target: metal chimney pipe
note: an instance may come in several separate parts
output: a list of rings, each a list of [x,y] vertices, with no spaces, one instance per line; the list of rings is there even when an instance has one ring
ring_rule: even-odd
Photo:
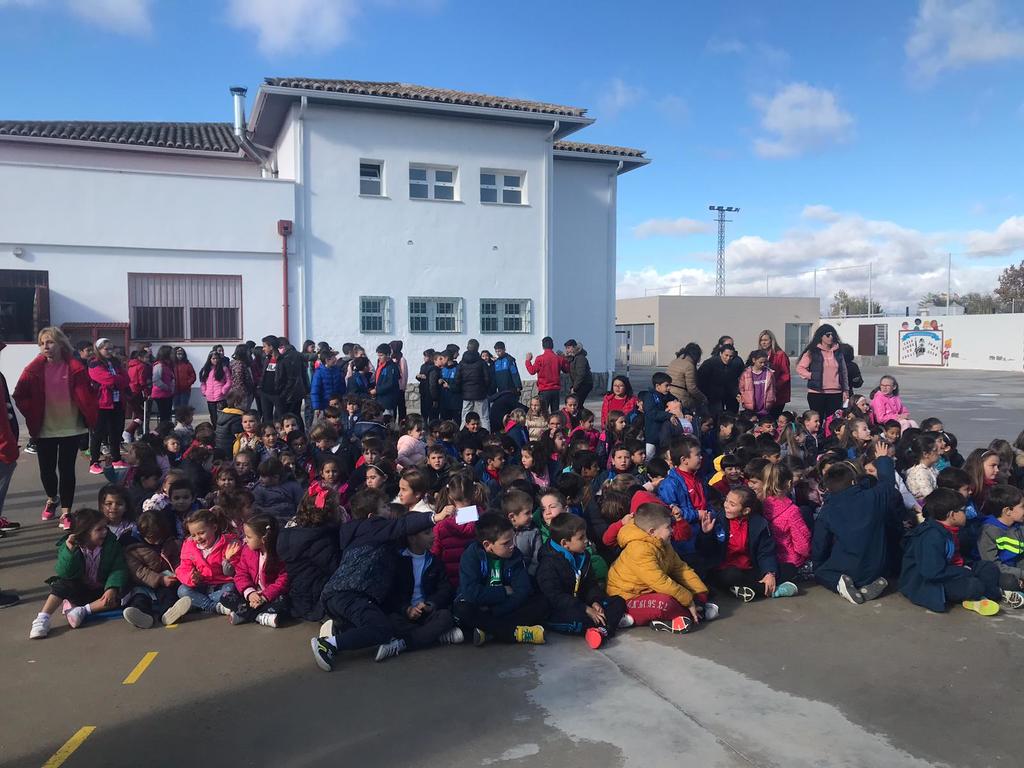
[[[229,89],[233,96],[234,112],[234,133],[237,137],[242,138],[246,137],[245,108],[245,99],[247,92],[247,88],[240,86],[234,86]]]

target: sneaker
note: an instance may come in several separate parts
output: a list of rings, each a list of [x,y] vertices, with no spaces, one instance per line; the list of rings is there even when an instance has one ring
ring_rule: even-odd
[[[807,561],[797,571],[796,579],[802,581],[814,581],[813,564],[811,561]]]
[[[56,515],[56,511],[58,507],[58,501],[48,499],[45,504],[41,516],[41,520],[46,521],[52,520]]]
[[[773,598],[778,598],[791,597],[798,594],[798,589],[796,585],[788,581],[777,585],[775,590],[772,595]]]
[[[473,633],[473,643],[475,647],[481,647],[491,638],[482,629],[476,628]]]
[[[873,600],[880,596],[888,586],[888,581],[884,578],[878,578],[866,586],[859,589],[860,594],[863,596],[865,601]]]
[[[162,615],[161,620],[162,624],[166,626],[174,625],[192,609],[192,599],[186,596],[180,598]]]
[[[48,634],[50,630],[51,617],[47,614],[40,614],[32,621],[29,639],[38,639],[45,638]]]
[[[599,649],[606,638],[608,634],[607,631],[604,627],[591,627],[585,631],[585,640],[589,647],[593,649]]]
[[[457,644],[462,644],[466,640],[463,632],[460,628],[456,627],[443,633],[438,639],[438,643],[442,645]]]
[[[703,617],[704,621],[711,621],[715,619],[719,616],[720,610],[718,605],[712,602],[704,603],[704,615]]]
[[[133,442],[134,438],[134,432],[122,431],[122,443],[129,443]]]
[[[531,625],[529,626],[517,626],[514,631],[515,642],[525,644],[544,644],[545,640],[543,627],[539,625]]]
[[[210,612],[214,612],[222,615],[229,616],[233,615],[233,612],[229,608],[218,601],[218,602],[214,604]]]
[[[0,516],[0,532],[9,532],[18,530],[22,527],[20,523],[11,521],[4,517]]]
[[[69,626],[73,629],[79,628],[84,622],[87,615],[85,606],[79,606],[73,608],[65,613],[65,617]]]
[[[93,475],[98,475],[103,473],[103,468],[99,463],[95,462],[90,464],[88,472]]]
[[[328,619],[322,623],[319,630],[318,637],[325,638],[333,637],[335,633],[334,630],[334,623],[332,619]]]
[[[753,588],[742,586],[730,587],[729,591],[738,599],[745,603],[748,603],[752,601],[756,598],[756,593]]]
[[[982,599],[977,601],[963,601],[962,606],[967,609],[975,612],[983,616],[992,616],[998,614],[1000,609],[997,603],[988,599]]]
[[[242,615],[235,612],[229,610],[227,614],[228,618],[230,624],[235,625],[239,625],[245,623],[246,619]]]
[[[335,647],[324,638],[316,637],[311,639],[310,643],[315,663],[322,670],[326,672],[332,672],[337,651]]]
[[[257,615],[256,622],[261,625],[273,628],[278,628],[278,614],[274,613],[265,612]]]
[[[669,622],[661,620],[653,620],[649,626],[656,631],[668,631],[676,634],[680,634],[688,632],[692,625],[692,618],[688,616],[679,616],[674,618]]]
[[[20,597],[11,593],[4,593],[0,592],[0,609],[7,608],[16,605],[20,602]]]
[[[71,520],[69,515],[62,514],[58,523],[59,528],[63,530],[70,530],[71,526]]]
[[[141,629],[147,629],[152,627],[154,620],[152,616],[137,608],[129,606],[123,610],[122,615],[126,622],[135,627]]]
[[[1024,592],[1017,591],[1003,590],[1002,593],[1002,600],[1009,608],[1018,609],[1024,607]]]
[[[620,620],[618,624],[618,628],[620,629],[632,627],[636,624],[635,620],[630,614],[626,613]]]
[[[376,663],[398,655],[406,649],[406,644],[404,640],[400,639],[391,639],[393,640],[379,646],[375,658]]]
[[[865,601],[865,597],[856,587],[851,577],[845,574],[840,576],[837,588],[838,594],[856,605],[862,605]]]
[[[111,467],[118,470],[127,469],[129,465],[125,462],[121,460],[117,460],[119,461],[112,462]]]
[[[27,444],[24,450],[26,453],[33,454],[37,453],[35,442],[30,440]]]

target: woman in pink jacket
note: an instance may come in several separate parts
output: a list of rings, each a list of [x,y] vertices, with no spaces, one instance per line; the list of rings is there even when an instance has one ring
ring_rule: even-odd
[[[791,499],[789,495],[793,479],[793,472],[781,464],[769,464],[765,469],[762,477],[763,481],[764,497],[762,501],[763,515],[768,523],[775,540],[779,565],[779,579],[784,580],[793,580],[797,572],[810,558],[812,537],[808,526],[799,509]]]
[[[797,372],[800,377],[808,381],[808,408],[819,413],[823,419],[841,409],[848,398],[851,390],[845,359],[840,349],[841,340],[835,328],[829,324],[822,324],[815,332],[811,340],[799,358]]]
[[[209,354],[206,363],[200,371],[199,375],[201,392],[207,401],[211,424],[217,425],[217,412],[223,405],[232,384],[232,378],[229,364],[224,360],[223,353],[214,348]]]
[[[871,408],[877,424],[882,425],[889,420],[899,421],[902,431],[917,426],[917,422],[910,419],[910,415],[899,396],[899,386],[895,378],[891,376],[883,376],[880,381],[878,389],[874,394],[871,400]]]

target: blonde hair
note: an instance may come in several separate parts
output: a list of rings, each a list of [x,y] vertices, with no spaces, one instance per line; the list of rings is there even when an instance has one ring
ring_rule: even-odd
[[[768,336],[772,344],[771,353],[778,351],[780,347],[774,334],[770,329],[764,329],[758,335],[758,348],[760,345],[760,339],[764,336]]]
[[[45,336],[49,336],[57,345],[61,351],[61,355],[65,360],[70,359],[73,355],[73,348],[68,338],[61,329],[55,326],[48,326],[41,329],[37,335],[37,344],[41,345]]]

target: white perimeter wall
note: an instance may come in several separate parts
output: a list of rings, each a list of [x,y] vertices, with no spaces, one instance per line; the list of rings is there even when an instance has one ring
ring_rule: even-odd
[[[946,367],[953,369],[1008,371],[1024,371],[1024,314],[994,314],[990,315],[968,315],[945,317],[921,317],[922,325],[930,328],[932,320],[937,322],[949,353],[946,359]],[[886,317],[882,318],[822,318],[821,322],[834,325],[842,338],[857,347],[858,326],[884,324],[888,326],[889,365],[914,368],[930,367],[900,364],[898,352],[899,332],[905,323],[910,330],[914,328],[914,317]]]
[[[551,269],[551,333],[558,349],[568,338],[574,338],[586,348],[591,368],[596,372],[609,372],[614,368],[616,195],[617,181],[617,163],[569,159],[554,159],[554,194],[553,261]]]
[[[242,274],[243,293],[242,333],[246,339],[281,332],[280,240],[276,232],[276,220],[293,218],[294,191],[291,182],[18,165],[0,163],[0,268],[46,270],[49,274],[51,322],[129,322],[127,272],[188,274]],[[12,388],[24,365],[39,351],[34,344],[10,344],[0,355],[0,367]],[[206,356],[209,344],[185,345],[194,363]],[[12,256],[15,246],[25,251],[22,258]]]

